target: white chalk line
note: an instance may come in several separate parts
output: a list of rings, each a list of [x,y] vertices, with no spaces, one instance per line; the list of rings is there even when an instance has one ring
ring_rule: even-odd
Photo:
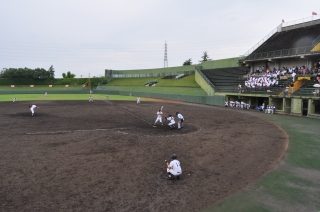
[[[57,131],[44,132],[40,132],[24,133],[27,135],[39,135],[58,134],[64,134],[76,132],[84,132],[103,131],[114,131],[114,132],[126,135],[134,135],[146,137],[157,137],[161,138],[162,137],[166,137],[183,136],[190,135],[198,133],[202,131],[201,127],[199,125],[195,125],[197,128],[197,130],[193,132],[187,133],[180,133],[184,129],[176,130],[178,129],[173,129],[173,131],[178,131],[180,132],[176,134],[167,134],[163,135],[147,134],[143,134],[133,133],[122,131],[120,130],[124,130],[135,129],[133,128],[117,128],[101,129],[81,130],[75,130]],[[168,129],[168,132],[172,132],[172,130]]]
[[[25,133],[28,135],[34,135],[51,134],[62,134],[76,132],[82,132],[99,131],[106,131],[111,130],[109,131],[114,131],[124,134],[123,132],[119,131],[120,130],[131,129],[129,128],[112,128],[108,129],[99,129],[83,130],[76,130],[60,131],[43,132]]]
[[[117,106],[125,112],[131,115],[144,122],[148,124],[148,125],[152,125],[153,124],[147,121],[148,120],[143,119],[136,115],[128,111],[131,109],[128,109],[125,107],[118,105],[117,105],[113,103],[109,102],[109,100],[104,100],[104,98],[102,98],[96,95],[93,95],[96,97],[103,100],[107,103],[112,105],[116,105]]]

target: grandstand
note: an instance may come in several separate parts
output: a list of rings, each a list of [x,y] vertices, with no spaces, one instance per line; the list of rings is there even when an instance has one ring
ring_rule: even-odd
[[[111,84],[104,87],[102,92],[118,92],[122,94],[129,93],[128,91],[132,90],[140,96],[172,99],[207,104],[224,106],[225,101],[242,101],[248,103],[253,108],[262,104],[269,105],[273,104],[276,108],[276,113],[296,115],[302,115],[320,118],[320,98],[314,94],[314,87],[316,75],[320,73],[320,19],[312,19],[297,20],[292,22],[282,23],[278,26],[260,42],[252,48],[243,56],[219,60],[207,61],[200,64],[178,67],[138,70],[105,70],[105,76],[108,77],[108,81],[115,79]],[[117,79],[124,78],[142,78],[145,77],[157,78],[157,84],[153,87],[144,85],[154,79],[139,83],[134,86],[121,86],[117,85]],[[158,80],[162,77],[169,79],[181,80],[178,76],[186,76],[194,76],[195,81],[200,88],[184,86],[175,86],[177,81],[168,81],[164,83]],[[245,86],[245,81],[251,77],[255,79],[262,77],[267,78],[271,80],[277,80],[276,84],[269,85],[264,82],[261,86]],[[193,93],[192,88],[198,91]],[[293,71],[296,76],[292,75]]]
[[[320,22],[315,20],[314,24],[309,22],[300,25],[302,26],[293,28],[289,27],[279,28],[278,32],[273,35],[253,52],[245,58],[245,62],[253,61],[263,59],[278,58],[291,57],[312,55],[319,53],[311,51],[318,43],[314,42],[320,35]]]

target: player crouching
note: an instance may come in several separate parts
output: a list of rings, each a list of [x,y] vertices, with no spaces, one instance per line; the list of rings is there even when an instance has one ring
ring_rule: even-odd
[[[170,129],[174,129],[175,127],[175,121],[173,116],[172,115],[168,115],[170,116],[164,118],[168,121],[169,121],[169,124],[168,125]]]
[[[172,154],[171,159],[172,157],[172,161],[170,163],[165,160],[167,167],[167,173],[168,175],[167,180],[172,180],[174,175],[177,179],[180,179],[180,175],[182,174],[182,169],[180,163],[177,159],[177,155],[176,154]]]
[[[91,95],[89,98],[89,102],[93,102],[93,99]]]

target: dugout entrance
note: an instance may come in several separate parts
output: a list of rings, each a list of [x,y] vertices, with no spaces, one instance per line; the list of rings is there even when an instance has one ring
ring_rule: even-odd
[[[285,114],[291,114],[291,98],[286,98],[285,101]]]

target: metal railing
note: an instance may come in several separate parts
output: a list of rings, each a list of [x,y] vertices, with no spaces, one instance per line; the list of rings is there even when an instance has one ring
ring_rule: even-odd
[[[209,84],[214,91],[216,89],[212,82],[201,72],[198,66],[194,66],[196,67],[197,74],[198,72],[201,76],[206,82],[207,84],[208,82],[208,86]]]
[[[294,56],[298,55],[311,54],[317,54],[312,52],[311,51],[313,47],[314,46],[305,46],[307,47],[302,47],[287,49],[271,51],[266,52],[256,53],[250,55],[245,59],[248,60],[253,60],[270,58],[283,57]]]
[[[316,46],[320,41],[320,34],[312,43],[312,47]]]
[[[280,25],[274,29],[267,35],[255,45],[244,54],[245,55],[240,55],[240,58],[245,58],[253,52],[259,47],[272,36],[277,32],[279,31],[279,26],[280,28],[281,30],[281,23]]]
[[[320,21],[320,18],[316,16],[310,16],[308,17],[307,17],[299,19],[292,21],[282,23],[282,28],[285,30],[287,30],[299,28],[313,25]]]
[[[292,21],[288,22],[284,22],[279,25],[274,29],[267,35],[255,45],[250,49],[243,55],[240,55],[240,59],[241,57],[242,59],[248,56],[253,52],[266,41],[277,32],[281,32],[283,28],[284,29],[287,30],[304,27],[306,26],[310,26],[315,24],[320,23],[320,21],[319,17],[311,16],[312,17],[308,17]]]

